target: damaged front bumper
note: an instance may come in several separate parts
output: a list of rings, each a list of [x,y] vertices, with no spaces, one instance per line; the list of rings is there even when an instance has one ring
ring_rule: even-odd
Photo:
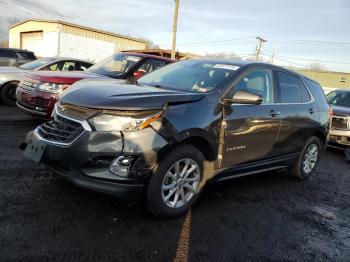
[[[159,157],[158,152],[168,144],[159,134],[149,127],[142,130],[122,132],[108,132],[86,131],[81,135],[72,143],[68,145],[62,145],[42,139],[36,129],[28,134],[24,146],[25,154],[37,162],[42,163],[55,171],[66,179],[79,186],[88,189],[117,196],[125,200],[134,202],[139,198],[150,175],[154,166],[157,162]],[[115,168],[116,165],[120,165],[120,168]]]

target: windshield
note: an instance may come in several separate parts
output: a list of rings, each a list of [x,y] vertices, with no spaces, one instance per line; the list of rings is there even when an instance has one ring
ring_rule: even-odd
[[[44,58],[42,59],[35,60],[21,65],[18,67],[25,70],[34,70],[45,65],[54,60],[55,59],[49,58]]]
[[[139,85],[147,85],[188,92],[198,92],[203,93],[212,91],[230,77],[239,67],[231,64],[229,64],[211,61],[203,61],[190,60],[179,62],[166,66],[143,77],[138,80]]]
[[[326,96],[327,98],[328,103],[332,105],[347,107],[350,107],[350,91],[333,91]]]
[[[137,56],[131,55],[121,54],[117,54],[106,58],[88,69],[87,71],[99,74],[107,75],[108,76],[115,77],[124,73],[130,70],[130,69],[142,58]]]

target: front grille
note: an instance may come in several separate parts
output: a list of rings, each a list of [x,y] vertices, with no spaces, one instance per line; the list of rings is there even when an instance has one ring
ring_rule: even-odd
[[[37,106],[42,107],[49,107],[50,105],[50,100],[41,98],[34,97],[31,99],[31,103]]]
[[[53,120],[49,122],[45,123],[38,127],[37,131],[40,136],[44,139],[51,142],[65,144],[69,144],[73,142],[84,132],[84,128],[80,123],[66,118],[60,115],[55,114]]]
[[[343,130],[348,130],[348,122],[346,117],[342,117],[334,116],[332,119],[332,129]]]
[[[16,95],[17,102],[18,101],[27,104],[32,105],[35,107],[43,107],[48,108],[50,105],[50,101],[51,100],[38,97],[34,97],[32,93],[32,92],[25,91],[27,92],[22,92],[21,90],[17,90]]]
[[[22,80],[19,85],[24,88],[27,89],[35,89],[37,85],[38,85],[40,81],[28,78],[26,78]]]

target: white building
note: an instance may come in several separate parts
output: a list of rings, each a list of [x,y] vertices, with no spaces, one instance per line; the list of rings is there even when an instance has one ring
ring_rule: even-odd
[[[32,51],[39,57],[69,57],[82,59],[96,62],[114,53],[125,50],[141,50],[146,48],[146,42],[138,39],[109,32],[99,30],[78,25],[62,21],[54,20],[46,20],[30,19],[11,26],[9,30],[9,47],[25,49]]]

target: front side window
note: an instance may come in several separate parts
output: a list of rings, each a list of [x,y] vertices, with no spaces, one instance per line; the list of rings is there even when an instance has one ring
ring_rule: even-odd
[[[299,78],[293,75],[287,73],[281,72],[277,72],[278,82],[279,84],[277,90],[277,94],[278,102],[281,103],[301,103],[302,101],[302,97]]]
[[[174,63],[161,68],[139,79],[137,84],[144,85],[153,86],[188,92],[199,92],[204,93],[212,91],[227,80],[239,67],[231,64],[229,64],[211,61],[204,61],[188,60]]]
[[[273,103],[273,74],[271,70],[263,69],[257,69],[247,73],[243,76],[241,78],[235,85],[234,90],[233,88],[233,93],[239,91],[244,91],[260,95],[263,97],[263,103]]]
[[[100,74],[106,75],[112,77],[116,77],[120,75],[129,71],[141,58],[142,57],[131,55],[121,54],[117,54],[109,57],[101,61],[88,69],[87,71],[95,73]]]
[[[334,91],[326,95],[326,97],[328,102],[331,105],[339,106],[348,107],[350,108],[350,91]]]
[[[41,69],[41,70],[45,71],[43,70],[48,71],[59,71],[58,63],[54,63],[54,64],[49,65]]]

